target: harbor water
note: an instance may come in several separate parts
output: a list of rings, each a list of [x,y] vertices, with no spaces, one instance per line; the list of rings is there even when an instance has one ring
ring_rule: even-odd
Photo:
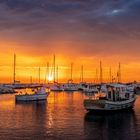
[[[14,94],[6,94],[0,95],[0,140],[126,140],[140,140],[140,98],[138,95],[135,105],[134,109],[132,111],[113,113],[114,114],[98,115],[89,113],[85,110],[83,105],[83,101],[86,96],[84,93],[78,92],[51,92],[47,100],[48,101],[44,101],[25,103],[16,103]]]

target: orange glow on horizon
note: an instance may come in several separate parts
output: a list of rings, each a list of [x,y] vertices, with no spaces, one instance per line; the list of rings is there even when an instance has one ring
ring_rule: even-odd
[[[58,66],[58,82],[66,82],[70,79],[71,73],[71,62],[73,62],[73,81],[76,82],[80,82],[81,70],[81,65],[85,66],[84,67],[83,76],[84,74],[84,81],[89,82],[99,82],[99,61],[101,60],[99,56],[89,57],[84,57],[78,56],[78,55],[73,58],[73,56],[63,55],[56,54],[56,66]],[[46,81],[52,82],[54,77],[53,76],[53,55],[37,56],[18,54],[17,53],[16,70],[16,80],[25,83],[30,83],[31,78],[32,76],[32,81],[33,83],[37,83],[39,78],[39,74],[38,69],[40,67],[40,77],[42,84],[45,80],[46,73],[47,67],[47,62],[49,62],[49,77],[48,75]],[[0,68],[0,83],[11,82],[13,82],[13,55],[9,54],[4,54],[0,56],[0,63],[1,61]],[[140,63],[138,62],[124,62],[124,58],[122,63],[121,64],[121,70],[122,80],[123,82],[127,82],[137,80],[135,81],[140,81],[139,70],[140,72]],[[103,66],[103,81],[105,82],[109,82],[109,73],[110,65],[112,68],[112,77],[116,77],[118,69],[118,57],[112,58],[112,55],[109,59],[109,57],[105,59],[102,60]]]
[[[139,76],[140,68],[140,63],[139,61],[134,59],[130,56],[121,55],[116,55],[112,56],[108,55],[104,56],[94,55],[92,57],[87,55],[79,54],[80,53],[75,54],[68,52],[67,51],[64,46],[67,45],[64,43],[66,42],[62,43],[57,42],[57,43],[51,43],[54,45],[58,43],[61,47],[59,47],[63,49],[58,50],[57,48],[58,53],[54,53],[56,54],[56,66],[58,66],[58,82],[66,82],[70,79],[71,75],[71,63],[73,63],[73,81],[76,82],[80,82],[81,74],[81,65],[85,66],[84,67],[83,69],[84,81],[89,82],[99,82],[99,64],[100,60],[102,60],[103,68],[103,81],[105,82],[109,82],[109,72],[110,66],[112,69],[112,77],[116,77],[118,69],[118,63],[121,62],[121,70],[122,80],[123,82],[127,82],[137,80],[135,81],[140,81],[140,74]],[[40,72],[40,79],[42,83],[44,82],[46,77],[47,63],[49,63],[49,78],[47,75],[46,83],[47,81],[52,82],[53,80],[53,53],[40,54],[44,51],[41,50],[38,55],[34,51],[34,50],[29,49],[29,54],[22,50],[23,49],[18,48],[18,44],[8,43],[2,43],[1,41],[0,45],[3,47],[0,49],[5,50],[0,53],[0,83],[13,82],[13,55],[15,51],[17,55],[16,64],[16,80],[25,83],[30,83],[31,81],[31,76],[32,78],[32,82],[37,83],[39,80],[39,75],[38,68],[40,67],[41,71]],[[64,50],[60,53],[59,51]]]

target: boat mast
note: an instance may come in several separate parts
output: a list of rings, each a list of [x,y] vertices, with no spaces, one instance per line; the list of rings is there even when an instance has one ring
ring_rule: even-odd
[[[50,74],[49,61],[47,64],[47,73],[48,71],[47,76],[47,80],[49,78]],[[48,82],[49,84],[49,79]]]
[[[53,67],[54,68],[53,71],[54,69],[53,74],[54,81],[53,81],[55,84],[55,56],[54,54],[53,63]]]
[[[103,78],[102,71],[102,62],[100,60],[100,81],[101,85],[103,81],[102,76]]]
[[[46,70],[44,83],[46,84],[46,78],[48,81],[49,73],[49,62],[47,62],[47,65]]]
[[[32,84],[33,83],[32,78],[32,76],[30,76],[30,84]]]
[[[56,68],[56,78],[58,84],[58,65]]]
[[[96,67],[95,79],[95,83],[98,83],[98,69]]]
[[[38,73],[39,75],[38,75],[39,77],[38,77],[39,79],[38,79],[39,81],[38,81],[40,85],[40,66],[39,69],[38,69],[39,71],[38,71],[39,73]]]
[[[16,81],[16,54],[14,54],[14,65],[13,78],[13,82],[15,85]]]
[[[70,78],[72,82],[73,76],[73,63],[71,63],[71,78]]]
[[[109,77],[110,84],[112,81],[112,70],[110,66]]]
[[[122,82],[121,81],[121,64],[119,62],[119,66],[118,75],[118,83]]]
[[[84,81],[83,78],[84,74],[83,73],[83,64],[81,68],[82,72],[82,83]]]
[[[81,69],[80,81],[83,82],[83,66],[82,64]]]

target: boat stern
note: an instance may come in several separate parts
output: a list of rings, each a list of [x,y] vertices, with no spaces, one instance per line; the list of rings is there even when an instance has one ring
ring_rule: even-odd
[[[103,110],[105,107],[105,102],[107,101],[103,100],[97,100],[85,99],[84,101],[84,105],[85,109],[89,111],[94,110]]]

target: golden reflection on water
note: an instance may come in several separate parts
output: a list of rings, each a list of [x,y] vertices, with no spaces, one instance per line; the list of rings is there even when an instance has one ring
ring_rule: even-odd
[[[93,134],[97,133],[97,139],[101,137],[102,132],[105,132],[104,136],[106,134],[110,134],[111,129],[115,126],[115,130],[126,137],[125,132],[129,128],[129,133],[136,133],[137,129],[139,123],[140,111],[140,99],[138,96],[134,109],[135,113],[127,114],[127,113],[123,115],[122,112],[120,115],[108,117],[104,117],[102,116],[99,118],[95,116],[86,115],[87,111],[83,108],[83,99],[85,99],[85,95],[83,93],[75,92],[74,93],[70,92],[51,92],[48,97],[47,101],[32,102],[24,103],[16,103],[14,95],[9,94],[7,95],[0,95],[0,139],[2,134],[9,134],[10,138],[12,134],[15,137],[25,135],[23,136],[40,137],[37,139],[41,139],[41,136],[44,137],[44,135],[50,137],[54,137],[54,139],[60,138],[65,139],[70,138],[72,135],[75,139],[82,138],[88,139],[92,137],[91,136],[96,138]],[[90,117],[88,121],[83,118]],[[121,124],[117,123],[121,120]],[[119,125],[119,129],[118,128]]]
[[[13,110],[15,107],[14,95],[7,95],[9,96],[2,94],[4,95],[0,95],[0,110]]]
[[[83,123],[83,119],[81,119],[85,111],[83,107],[83,103],[84,95],[80,95],[79,97],[79,93],[74,92],[76,93],[68,92],[69,93],[63,92],[57,92],[53,93],[50,93],[50,94],[48,98],[47,112],[48,114],[48,120],[46,124],[46,127],[53,128],[55,132],[57,129],[59,133],[62,133],[62,130],[60,129],[65,129],[65,132],[68,133],[68,128],[74,127],[75,125],[80,127]],[[81,108],[83,109],[81,112]],[[75,132],[77,131],[75,128]],[[80,117],[80,121],[79,119]]]

